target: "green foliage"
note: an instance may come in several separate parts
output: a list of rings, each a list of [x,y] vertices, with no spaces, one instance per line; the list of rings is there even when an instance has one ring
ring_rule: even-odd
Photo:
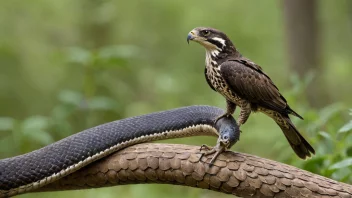
[[[312,172],[344,182],[348,183],[352,183],[352,133],[351,135],[352,128],[351,124],[352,120],[352,108],[350,111],[349,116],[349,120],[346,125],[342,123],[346,114],[345,107],[339,104],[334,104],[320,110],[315,116],[315,121],[307,126],[307,131],[317,131],[318,135],[315,139],[315,147],[317,154],[313,158],[298,164],[303,168]]]
[[[96,68],[102,69],[106,69],[110,67],[120,67],[126,65],[126,59],[132,58],[136,58],[139,54],[139,50],[136,46],[128,45],[115,45],[113,46],[105,46],[100,49],[92,51],[83,48],[77,47],[71,47],[67,49],[67,58],[70,63],[74,63],[78,65],[85,66],[92,66]]]
[[[304,95],[304,90],[314,77],[313,72],[307,71],[306,78],[302,79],[291,73],[287,66],[288,61],[281,1],[240,1],[224,0],[220,2],[208,0],[184,1],[163,1],[159,0],[141,1],[84,0],[34,1],[0,1],[0,158],[10,157],[32,151],[84,129],[117,119],[188,105],[203,104],[225,107],[224,99],[209,88],[204,79],[204,49],[194,43],[187,45],[186,40],[187,33],[196,26],[211,26],[225,31],[244,55],[260,65],[280,89],[292,108],[304,117],[304,121],[293,118],[293,121],[301,132],[313,145],[317,152],[316,156],[306,161],[299,160],[294,154],[278,126],[269,118],[261,114],[253,114],[242,128],[241,140],[232,149],[291,164],[328,177],[351,183],[351,117],[346,116],[346,109],[351,108],[352,99],[350,82],[352,57],[351,52],[351,18],[347,13],[347,1],[333,1],[323,0],[319,2],[319,18],[322,32],[319,47],[322,53],[321,66],[325,72],[320,73],[326,80],[325,88],[335,103],[320,110],[313,109],[308,105]],[[163,197],[167,196],[180,197],[226,197],[206,191],[175,186],[139,185],[71,192],[61,192],[25,195],[22,197],[116,197],[117,192],[122,197]],[[197,137],[172,140],[166,142],[200,145],[204,144],[213,145],[217,139]]]

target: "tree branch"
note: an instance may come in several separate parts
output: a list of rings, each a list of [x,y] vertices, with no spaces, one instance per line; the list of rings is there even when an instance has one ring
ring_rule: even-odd
[[[205,156],[200,159],[201,155],[199,150],[199,146],[147,143],[129,147],[103,159],[93,163],[82,169],[40,189],[37,191],[51,191],[94,188],[127,184],[148,183],[163,183],[188,186],[213,190],[244,197],[331,197],[352,197],[352,186],[329,179],[288,165],[247,154],[228,151],[220,155],[213,166],[209,167],[209,162],[212,156]]]

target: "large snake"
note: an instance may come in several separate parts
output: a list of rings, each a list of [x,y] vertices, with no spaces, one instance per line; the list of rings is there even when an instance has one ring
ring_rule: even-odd
[[[239,138],[239,130],[234,119],[226,117],[215,124],[215,119],[224,113],[221,109],[209,106],[191,106],[181,108],[148,114],[116,121],[108,123],[88,129],[42,148],[23,155],[0,160],[0,197],[6,197],[32,191],[59,179],[101,158],[121,149],[135,144],[157,140],[203,135],[214,136],[220,136],[219,139],[225,140],[227,148],[232,146]]]

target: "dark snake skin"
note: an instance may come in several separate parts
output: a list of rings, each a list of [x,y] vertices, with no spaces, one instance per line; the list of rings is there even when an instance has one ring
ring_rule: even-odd
[[[114,152],[108,149],[112,147],[133,139],[138,138],[138,143],[150,141],[150,137],[162,134],[166,137],[157,139],[168,139],[166,131],[181,130],[198,125],[204,125],[215,128],[219,131],[221,127],[228,135],[230,127],[224,127],[224,125],[234,125],[233,129],[238,130],[236,123],[231,116],[232,120],[223,122],[224,124],[219,123],[214,126],[214,121],[218,116],[224,114],[223,110],[215,107],[207,106],[190,106],[181,108],[165,111],[129,118],[108,123],[88,129],[49,145],[45,147],[26,154],[10,158],[0,160],[0,192],[5,192],[9,190],[18,188],[41,180],[66,169],[96,154],[107,152],[106,154],[99,157],[98,159]],[[238,140],[237,136],[232,135],[230,138],[234,139]],[[192,134],[188,134],[185,136],[192,136]],[[65,176],[65,172],[60,176]]]

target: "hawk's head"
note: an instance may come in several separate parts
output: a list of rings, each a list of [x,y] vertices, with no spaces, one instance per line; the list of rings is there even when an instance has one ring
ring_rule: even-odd
[[[236,50],[233,44],[226,34],[218,30],[213,28],[203,27],[197,27],[190,31],[187,37],[188,44],[190,40],[193,41],[197,42],[205,47],[206,51],[210,52],[213,51],[218,51],[219,53],[224,52],[228,54],[231,54],[236,52]]]

